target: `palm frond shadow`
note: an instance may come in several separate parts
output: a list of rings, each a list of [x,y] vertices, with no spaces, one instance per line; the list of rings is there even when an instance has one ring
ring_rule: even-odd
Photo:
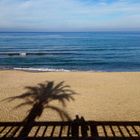
[[[24,122],[24,126],[20,134],[20,137],[27,137],[37,117],[38,119],[42,114],[45,108],[46,109],[50,109],[57,112],[63,121],[66,120],[71,120],[71,118],[67,111],[65,111],[62,109],[58,107],[54,106],[50,104],[53,101],[58,101],[63,105],[61,106],[65,107],[67,106],[67,102],[71,101],[75,101],[74,100],[73,94],[74,95],[77,93],[70,89],[70,86],[66,85],[64,85],[64,81],[61,82],[57,84],[54,83],[54,81],[47,81],[43,83],[40,83],[36,86],[31,86],[25,87],[27,90],[28,91],[18,96],[10,97],[4,100],[9,101],[20,99],[25,101],[18,105],[13,109],[16,109],[22,107],[26,105],[30,105],[32,109],[28,110],[28,114],[23,121]]]

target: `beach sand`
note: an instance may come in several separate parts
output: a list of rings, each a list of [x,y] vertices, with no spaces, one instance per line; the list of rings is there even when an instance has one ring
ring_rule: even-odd
[[[53,81],[57,83],[64,81],[66,85],[70,85],[72,90],[73,90],[79,94],[74,95],[75,101],[68,102],[66,109],[69,113],[72,118],[74,118],[76,114],[83,116],[87,120],[112,121],[110,120],[119,121],[132,121],[136,120],[136,121],[140,120],[140,72],[30,72],[11,70],[0,70],[0,100],[10,97],[14,96],[19,95],[25,92],[25,86],[35,86],[39,83],[43,83],[45,81]],[[22,100],[15,100],[11,102],[3,101],[0,102],[0,121],[20,121],[24,119],[30,106],[21,107],[23,108],[14,109],[15,106],[22,102]],[[48,121],[60,120],[59,116],[54,112],[50,110],[45,110],[45,108],[43,113],[39,120]],[[53,104],[57,106],[60,104],[54,102]]]

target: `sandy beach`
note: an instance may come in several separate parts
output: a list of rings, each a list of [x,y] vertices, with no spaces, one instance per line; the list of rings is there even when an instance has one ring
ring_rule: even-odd
[[[35,86],[39,83],[43,83],[45,81],[54,81],[56,84],[64,80],[66,85],[70,85],[71,89],[79,94],[74,95],[75,101],[68,102],[66,109],[72,118],[74,118],[76,114],[83,116],[87,120],[97,120],[101,121],[105,120],[108,121],[113,120],[117,121],[120,120],[125,121],[129,121],[140,120],[140,72],[30,72],[11,70],[1,70],[0,73],[0,121],[20,121],[24,119],[27,114],[27,110],[29,109],[29,106],[21,107],[23,108],[14,109],[15,106],[22,102],[22,100],[15,100],[11,102],[1,101],[6,98],[15,96],[20,95],[26,91],[25,86]],[[56,113],[50,110],[44,110],[43,114],[39,120],[61,120]],[[55,102],[54,101],[53,105],[59,106],[59,103]],[[62,109],[64,108],[60,106]]]

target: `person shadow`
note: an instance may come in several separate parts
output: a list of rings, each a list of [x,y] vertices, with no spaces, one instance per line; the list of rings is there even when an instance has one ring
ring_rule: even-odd
[[[24,118],[23,123],[23,128],[19,134],[19,138],[21,138],[23,139],[28,137],[28,135],[32,128],[35,122],[35,120],[41,116],[45,108],[46,109],[50,109],[57,112],[62,120],[71,120],[71,118],[67,111],[62,110],[62,109],[51,104],[50,103],[55,100],[60,102],[64,108],[67,106],[67,102],[72,101],[74,101],[74,99],[73,95],[78,94],[69,88],[71,87],[69,86],[64,84],[64,81],[61,82],[56,84],[55,83],[54,81],[47,81],[43,83],[40,83],[36,86],[29,86],[25,87],[27,90],[28,91],[18,96],[11,97],[4,99],[7,101],[20,100],[20,99],[25,101],[18,105],[13,109],[15,109],[29,105],[31,106],[31,108],[28,112],[27,116]],[[16,129],[15,132],[17,131]],[[14,135],[14,132],[13,133]]]
[[[88,132],[89,128],[88,125],[87,125],[85,120],[83,116],[80,118],[77,114],[75,118],[72,122],[71,129],[71,134],[73,138],[74,139],[78,139],[80,135],[81,132],[81,137],[83,138],[87,138],[88,136]]]

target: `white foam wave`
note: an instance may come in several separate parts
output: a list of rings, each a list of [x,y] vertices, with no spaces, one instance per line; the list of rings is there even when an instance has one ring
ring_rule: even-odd
[[[62,69],[56,69],[42,68],[12,68],[15,70],[21,70],[30,71],[34,71],[47,72],[70,72],[70,70]]]

